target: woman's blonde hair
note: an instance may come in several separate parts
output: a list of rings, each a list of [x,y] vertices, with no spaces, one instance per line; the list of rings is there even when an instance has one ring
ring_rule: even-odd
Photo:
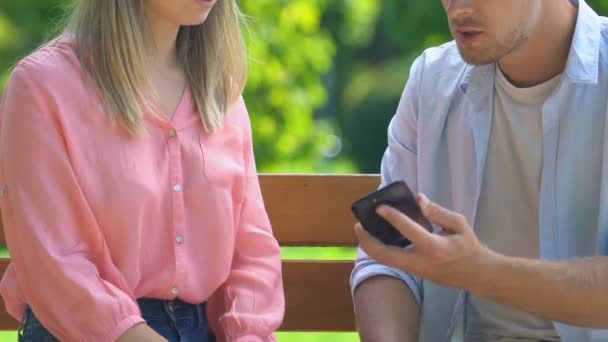
[[[144,15],[143,0],[80,0],[74,9],[67,28],[68,33],[74,37],[78,54],[82,64],[96,82],[112,119],[115,120],[131,134],[136,134],[143,127],[144,111],[151,109],[152,94],[145,70],[145,51],[144,38],[146,23]],[[237,99],[244,87],[247,72],[245,48],[241,31],[242,15],[235,0],[218,0],[205,22],[197,26],[181,26],[177,39],[178,58],[182,66],[205,127],[209,132],[222,126],[224,116],[230,104]]]

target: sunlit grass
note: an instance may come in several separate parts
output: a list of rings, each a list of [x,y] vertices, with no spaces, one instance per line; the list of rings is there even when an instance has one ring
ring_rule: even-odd
[[[280,342],[322,342],[354,342],[359,341],[358,335],[355,333],[278,333],[277,336]]]
[[[282,247],[282,258],[285,260],[296,260],[300,259],[309,260],[354,260],[356,253],[356,248],[348,247]]]
[[[15,331],[1,331],[0,334],[0,342],[12,342],[17,341],[17,332]]]
[[[309,342],[313,341],[334,342],[353,342],[360,341],[356,333],[278,333],[277,335],[279,342]],[[17,340],[17,331],[6,331],[4,332],[0,332],[0,342],[13,342]]]

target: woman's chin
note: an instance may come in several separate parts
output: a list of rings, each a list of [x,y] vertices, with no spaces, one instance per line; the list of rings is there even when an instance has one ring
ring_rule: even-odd
[[[193,18],[182,23],[181,25],[184,26],[197,26],[202,24],[207,20],[209,13],[210,12],[207,12],[201,15],[196,18]]]

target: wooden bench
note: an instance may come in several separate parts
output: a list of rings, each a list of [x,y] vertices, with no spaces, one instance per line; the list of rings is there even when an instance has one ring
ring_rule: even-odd
[[[378,175],[281,175],[260,175],[261,187],[275,235],[282,247],[324,246],[355,247],[357,243],[352,228],[355,221],[350,212],[350,205],[352,201],[378,188],[380,180]],[[355,326],[349,284],[349,277],[353,264],[353,260],[288,260],[283,262],[283,270],[286,301],[286,316],[280,331],[322,332],[337,331],[355,331]],[[4,311],[4,303],[0,303],[0,330],[16,330],[19,324]],[[0,259],[0,271],[3,273],[10,259]],[[0,243],[4,244],[4,237],[0,234]]]

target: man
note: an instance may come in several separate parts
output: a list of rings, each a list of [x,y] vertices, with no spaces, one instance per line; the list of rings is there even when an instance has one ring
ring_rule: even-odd
[[[385,246],[356,226],[361,247],[351,279],[359,331],[363,341],[450,341],[457,326],[467,341],[608,341],[608,312],[608,214],[608,20],[597,15],[583,0],[443,0],[455,41],[424,52],[413,65],[403,96],[389,128],[389,144],[382,162],[382,185],[404,179],[413,191],[425,194],[418,197],[420,206],[439,231],[432,234],[392,208],[381,207],[379,212],[414,243],[407,249]]]

